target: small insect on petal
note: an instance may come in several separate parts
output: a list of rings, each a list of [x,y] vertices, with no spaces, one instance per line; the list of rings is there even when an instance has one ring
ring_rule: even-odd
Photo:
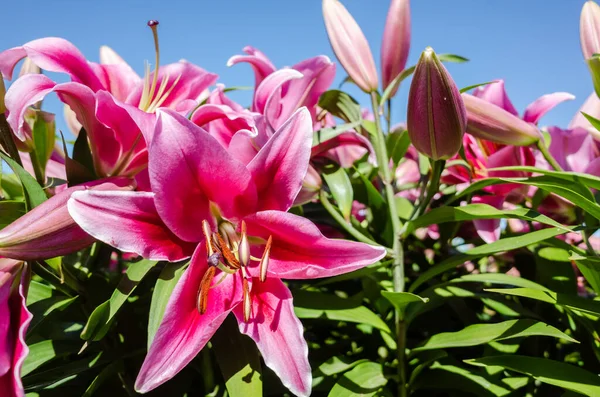
[[[246,231],[246,225],[244,221],[242,221],[241,226],[241,239],[238,246],[238,256],[242,266],[246,267],[250,260],[250,247]]]
[[[272,236],[270,236],[265,247],[265,249],[259,265],[260,279],[263,283],[266,279],[267,275],[267,271],[269,262],[270,252],[272,241]]]
[[[248,282],[246,278],[243,278],[243,303],[244,317],[244,321],[247,322],[250,320],[251,310],[251,301],[249,287]]]

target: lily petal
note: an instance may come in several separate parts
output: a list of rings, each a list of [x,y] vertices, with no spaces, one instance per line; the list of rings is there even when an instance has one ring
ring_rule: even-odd
[[[11,258],[25,260],[47,259],[72,253],[93,243],[94,239],[82,230],[70,216],[67,207],[67,202],[72,194],[79,190],[91,189],[106,190],[117,190],[130,188],[130,180],[123,178],[108,178],[68,188],[39,205],[0,231],[0,255]]]
[[[175,236],[164,224],[158,215],[154,203],[154,194],[147,192],[112,191],[98,191],[89,190],[74,192],[68,202],[69,213],[81,228],[93,237],[125,252],[133,252],[151,260],[161,260],[176,261],[189,257],[193,252],[195,244],[184,242]]]
[[[227,62],[227,66],[230,67],[239,63],[246,62],[250,64],[255,74],[255,87],[258,87],[260,84],[267,76],[276,71],[276,67],[271,62],[264,53],[250,46],[247,46],[242,49],[248,55],[237,55],[230,58]]]
[[[542,96],[526,107],[523,117],[523,120],[535,124],[537,124],[542,117],[560,103],[570,100],[574,100],[576,98],[572,94],[564,92],[558,92],[554,93],[548,94]]]
[[[208,202],[214,202],[226,217],[235,217],[252,211],[256,204],[256,190],[250,173],[243,164],[231,157],[217,141],[204,130],[176,112],[165,109],[159,111],[155,132],[149,154],[149,169],[151,184],[156,194],[155,199],[157,210],[164,222],[177,236],[187,241],[199,241],[202,237],[202,220],[212,219]]]
[[[326,238],[310,220],[293,214],[279,211],[261,211],[244,219],[248,228],[248,234],[266,239],[271,235],[273,239],[268,270],[268,277],[295,279],[307,279],[329,277],[356,270],[376,262],[385,256],[385,249],[358,242]]]
[[[138,392],[143,393],[150,391],[173,377],[191,361],[206,344],[222,323],[233,308],[242,301],[242,287],[240,278],[235,275],[228,276],[217,286],[217,280],[220,276],[216,277],[208,293],[206,313],[200,315],[197,306],[199,287],[202,279],[208,267],[206,257],[205,245],[201,243],[193,256],[189,266],[177,284],[169,300],[164,317],[157,331],[135,383],[135,388]]]
[[[9,79],[12,79],[12,73],[17,62],[26,56],[30,58],[32,62],[42,69],[52,72],[67,73],[73,81],[85,85],[94,91],[105,88],[90,66],[81,52],[70,42],[61,38],[49,37],[31,41],[20,47],[13,48],[0,53],[0,72]]]
[[[271,99],[281,86],[287,82],[294,79],[299,79],[303,77],[302,73],[293,69],[289,69],[285,68],[277,71],[271,74],[256,88],[254,98],[252,110],[259,113],[264,114],[266,110],[270,108],[269,103],[273,106],[282,106]]]
[[[516,116],[519,115],[516,109],[510,100],[505,89],[505,84],[504,80],[500,79],[492,83],[475,88],[473,92],[473,96],[480,98],[495,105]]]
[[[310,154],[310,149],[312,142],[312,124],[310,115],[306,108],[301,108],[293,114],[290,118],[270,139],[247,166],[251,173],[260,198],[259,205],[260,209],[272,209],[287,211],[293,203],[300,189],[309,164]]]
[[[251,292],[252,300],[252,315],[248,322],[244,322],[244,317],[242,305],[238,306],[233,310],[239,324],[240,332],[249,336],[254,340],[267,366],[272,369],[286,387],[296,396],[310,396],[312,379],[310,365],[308,359],[308,346],[303,337],[303,325],[294,313],[293,307],[292,296],[289,290],[279,279],[270,278],[263,282],[255,281]]]
[[[472,221],[477,232],[484,242],[489,243],[499,240],[501,231],[501,219],[477,219]],[[478,203],[487,204],[501,210],[504,202],[504,197],[500,196],[475,196],[472,200],[473,203]]]

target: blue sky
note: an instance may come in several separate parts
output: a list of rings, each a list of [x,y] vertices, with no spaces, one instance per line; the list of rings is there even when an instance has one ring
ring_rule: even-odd
[[[252,85],[253,78],[250,68],[244,64],[227,69],[226,62],[231,55],[238,54],[245,45],[251,45],[265,52],[277,66],[291,65],[308,57],[323,54],[335,59],[328,42],[322,18],[320,0],[199,0],[193,1],[171,0],[104,0],[29,0],[24,7],[22,2],[4,2],[0,15],[0,49],[10,48],[39,37],[58,36],[70,40],[91,60],[98,61],[98,48],[104,44],[113,47],[141,74],[145,60],[154,61],[151,33],[146,24],[147,19],[159,19],[162,64],[184,58],[220,75],[220,82],[228,86]],[[431,46],[439,53],[455,53],[471,59],[467,64],[453,64],[448,67],[459,87],[475,84],[499,78],[505,79],[508,92],[516,108],[522,112],[526,105],[542,94],[558,91],[569,91],[577,97],[575,101],[561,105],[543,119],[541,124],[565,126],[592,90],[591,81],[581,54],[579,42],[579,16],[584,0],[507,0],[503,1],[459,0],[419,0],[412,2],[412,41],[409,64],[414,64],[424,47]],[[344,0],[345,4],[361,26],[370,43],[377,62],[388,2],[383,0]],[[404,84],[392,109],[397,122],[404,119],[408,84]],[[46,102],[47,110],[63,114],[57,100],[53,99]],[[249,102],[249,93],[241,93],[235,98],[245,105]],[[338,66],[336,84],[345,77],[344,71]],[[352,91],[361,102],[367,103],[358,91]],[[59,128],[65,128],[63,122],[58,122]]]

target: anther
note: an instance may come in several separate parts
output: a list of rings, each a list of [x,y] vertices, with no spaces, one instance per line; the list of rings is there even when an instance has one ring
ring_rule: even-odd
[[[232,252],[227,244],[220,234],[216,234],[219,248],[224,258],[226,265],[233,269],[240,269],[240,263]]]
[[[202,222],[202,226],[203,234],[205,238],[206,244],[207,253],[208,257],[209,257],[214,254],[214,251],[212,245],[212,241],[210,225],[209,225],[208,221],[204,220]]]
[[[243,307],[244,321],[247,322],[250,320],[251,310],[251,301],[249,287],[248,282],[246,278],[242,278],[243,288]]]
[[[240,262],[243,267],[247,266],[250,260],[250,247],[246,231],[246,225],[244,221],[242,221],[241,226],[241,238],[238,247],[238,255]]]
[[[262,257],[260,261],[259,268],[260,278],[261,282],[262,282],[266,281],[268,265],[269,263],[270,252],[272,241],[272,236],[269,236],[268,240],[265,247]]]
[[[201,281],[199,291],[197,308],[200,314],[204,314],[206,312],[208,299],[208,294],[213,277],[214,278],[216,271],[216,267],[211,267],[208,268]]]

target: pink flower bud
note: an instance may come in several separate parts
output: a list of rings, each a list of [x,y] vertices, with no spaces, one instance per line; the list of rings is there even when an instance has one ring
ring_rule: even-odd
[[[409,0],[392,0],[390,6],[388,13],[382,42],[381,53],[381,68],[384,91],[390,84],[405,68],[410,48],[411,30],[410,7]],[[393,91],[392,96],[396,94],[397,88]]]
[[[52,197],[15,221],[0,231],[0,255],[5,257],[22,260],[46,259],[64,255],[77,251],[93,243],[95,239],[82,230],[75,222],[69,214],[67,207],[67,203],[73,192],[88,189],[109,190],[130,189],[130,180],[126,178],[110,178],[71,187]]]
[[[539,131],[533,124],[528,123],[498,106],[484,100],[468,94],[462,94],[463,99],[467,112],[467,132],[475,137],[506,145],[525,146],[535,143],[542,137]]]
[[[422,54],[417,64],[409,92],[407,122],[409,136],[415,148],[422,153],[434,160],[447,159],[457,154],[461,146],[466,123],[466,111],[459,91],[450,75],[436,55],[432,48],[428,47]]]
[[[582,51],[585,60],[590,59],[595,54],[600,53],[600,6],[595,2],[590,0],[585,3],[582,9],[580,20],[580,39]]]
[[[359,26],[344,6],[337,0],[323,0],[323,12],[326,28],[332,48],[338,59],[352,80],[364,91],[368,93],[378,90],[378,78],[374,60],[368,43],[364,35]]]

